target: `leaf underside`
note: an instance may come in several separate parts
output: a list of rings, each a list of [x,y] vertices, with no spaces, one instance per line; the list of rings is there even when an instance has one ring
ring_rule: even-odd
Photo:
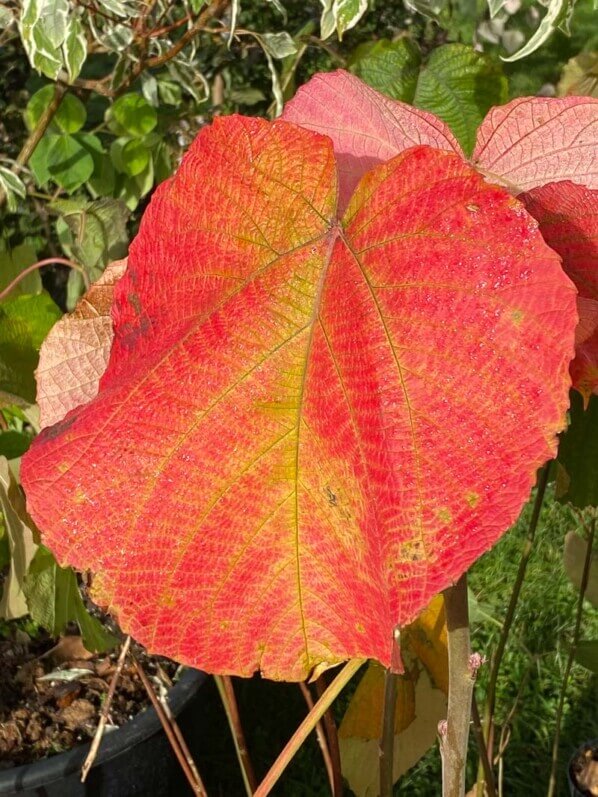
[[[453,581],[512,524],[529,492],[536,468],[554,453],[555,436],[564,424],[576,316],[574,289],[522,206],[498,187],[486,184],[459,156],[425,147],[414,148],[369,172],[360,183],[341,223],[336,216],[336,169],[330,140],[286,123],[227,116],[201,132],[174,178],[159,186],[130,250],[128,270],[116,287],[113,311],[115,338],[98,397],[40,435],[23,461],[22,474],[31,512],[59,561],[95,571],[96,598],[116,611],[123,627],[151,650],[209,671],[249,675],[258,668],[269,678],[297,680],[350,657],[372,657],[389,666],[394,626],[409,623],[434,595]]]

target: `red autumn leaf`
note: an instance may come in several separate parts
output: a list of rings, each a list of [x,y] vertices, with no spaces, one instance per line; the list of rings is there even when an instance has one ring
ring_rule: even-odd
[[[577,287],[579,294],[578,301],[579,323],[576,334],[576,357],[570,366],[573,385],[583,394],[586,403],[592,393],[598,393],[598,191],[566,181],[536,188],[520,197],[527,209],[540,224],[540,229],[545,240],[561,257],[565,271]]]
[[[37,401],[40,411],[40,423],[42,428],[60,420],[72,409],[87,402],[97,394],[99,381],[107,366],[113,337],[112,322],[110,312],[115,284],[126,270],[126,259],[110,263],[100,278],[84,295],[73,312],[62,317],[53,327],[41,347],[38,367],[36,371]]]
[[[505,105],[491,109],[478,130],[477,141],[472,160],[475,165],[492,179],[502,181],[515,193],[553,182],[568,180],[598,189],[598,161],[596,154],[598,143],[598,98],[572,96],[562,98],[529,97],[516,99]]]
[[[393,100],[371,88],[358,78],[343,70],[338,70],[331,73],[319,74],[299,89],[295,97],[285,106],[282,119],[330,137],[333,141],[339,176],[339,212],[343,213],[357,184],[366,171],[375,165],[386,161],[408,148],[421,144],[432,146],[440,149],[462,153],[460,146],[447,125],[431,113],[416,108],[405,103]]]
[[[266,676],[294,680],[350,657],[371,657],[390,664],[393,627],[405,624],[488,549],[515,519],[532,485],[536,468],[555,452],[555,434],[564,426],[575,319],[575,290],[521,205],[502,190],[487,184],[459,156],[425,147],[414,148],[365,175],[342,221],[337,221],[335,164],[330,140],[286,123],[229,116],[202,130],[175,177],[158,188],[130,250],[128,270],[114,292],[115,341],[98,396],[37,437],[21,468],[31,512],[60,561],[95,572],[96,597],[116,611],[124,628],[152,650],[211,671],[249,675],[259,667]]]

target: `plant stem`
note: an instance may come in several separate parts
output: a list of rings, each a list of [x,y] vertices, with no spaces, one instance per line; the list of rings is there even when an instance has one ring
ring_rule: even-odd
[[[334,784],[333,791],[334,797],[342,797],[344,791],[338,735],[336,724],[331,707],[324,712],[323,720],[328,742],[328,747],[330,754],[334,779]],[[319,699],[321,698],[327,687],[326,674],[322,674],[315,682],[316,691]]]
[[[446,732],[441,738],[440,746],[442,762],[442,797],[465,797],[465,770],[474,680],[470,663],[470,642],[468,609],[467,578],[465,573],[455,585],[445,590],[444,594],[448,642],[449,676],[449,690]]]
[[[39,118],[34,128],[30,133],[16,159],[16,165],[23,168],[28,162],[52,120],[58,109],[67,90],[67,86],[56,83],[54,89],[54,93],[51,101]],[[6,193],[0,188],[0,209],[6,201]]]
[[[296,753],[309,735],[314,730],[315,726],[338,695],[364,663],[366,659],[355,659],[348,662],[336,676],[324,693],[297,729],[273,765],[255,793],[255,797],[265,797],[269,794]]]
[[[320,747],[333,797],[336,797],[334,773],[328,743],[322,722],[318,721],[315,728],[318,743]],[[303,682],[299,682],[299,686],[308,708],[310,712],[314,707],[314,702],[308,686]]]
[[[234,690],[230,676],[213,676],[220,695],[230,728],[246,792],[249,797],[253,795],[257,787],[257,781],[247,747]]]
[[[106,698],[103,703],[99,722],[88,754],[82,766],[81,773],[81,782],[84,783],[97,755],[109,714],[111,705],[119,678],[121,674],[131,641],[131,637],[127,636],[122,646],[113,675],[112,676]]]
[[[44,266],[56,263],[66,265],[82,274],[84,283],[87,291],[90,286],[89,278],[86,273],[83,267],[76,263],[67,259],[59,257],[50,257],[37,262],[27,267],[10,282],[8,286],[0,293],[0,301],[4,300],[10,293],[20,282],[26,276],[36,270]]]
[[[543,466],[539,476],[534,504],[520,561],[509,603],[496,649],[491,657],[490,672],[485,705],[484,722],[484,738],[489,761],[493,760],[493,747],[492,740],[497,681],[500,668],[513,622],[528,564],[533,548],[536,533],[549,479],[551,467],[551,461]],[[476,792],[476,797],[484,797],[485,783],[485,776],[483,764],[480,758],[478,769]]]
[[[185,743],[181,744],[182,735],[171,714],[159,700],[145,672],[135,657],[131,653],[131,658],[152,705],[158,716],[162,725],[163,729],[192,790],[199,797],[207,797],[207,793],[199,774],[198,770]]]
[[[596,521],[595,513],[590,524],[586,553],[579,594],[573,638],[566,664],[557,711],[555,732],[552,749],[551,769],[547,797],[554,797],[556,786],[556,782],[561,724],[567,687],[579,640],[583,610],[584,597],[588,584],[592,558],[592,550],[594,541]]]
[[[385,672],[384,697],[382,723],[382,734],[379,747],[380,797],[392,797],[394,781],[393,774],[395,726],[397,695],[398,675],[387,668]]]
[[[484,773],[486,789],[488,797],[496,797],[496,792],[492,767],[485,742],[477,703],[474,692],[472,699],[472,726],[474,735],[478,749],[480,761]]]

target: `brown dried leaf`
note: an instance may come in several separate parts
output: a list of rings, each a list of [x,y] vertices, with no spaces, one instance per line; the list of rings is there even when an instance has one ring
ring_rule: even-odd
[[[52,329],[41,347],[39,363],[36,373],[38,403],[40,410],[40,424],[42,428],[58,422],[72,409],[92,399],[97,393],[99,380],[106,367],[113,338],[112,320],[110,315],[114,286],[124,273],[127,265],[126,259],[113,262],[108,266],[99,280],[91,286],[72,313],[64,316]]]

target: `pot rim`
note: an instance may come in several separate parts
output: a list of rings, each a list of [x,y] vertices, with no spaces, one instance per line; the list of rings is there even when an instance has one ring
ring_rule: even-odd
[[[91,747],[91,741],[59,754],[6,770],[0,771],[0,794],[12,791],[21,791],[51,784],[81,770],[82,765]],[[132,749],[163,728],[154,707],[149,706],[119,728],[104,735],[92,769],[109,761],[128,749]],[[173,715],[177,716],[194,695],[207,678],[207,673],[187,667],[180,678],[168,693],[168,702]]]

